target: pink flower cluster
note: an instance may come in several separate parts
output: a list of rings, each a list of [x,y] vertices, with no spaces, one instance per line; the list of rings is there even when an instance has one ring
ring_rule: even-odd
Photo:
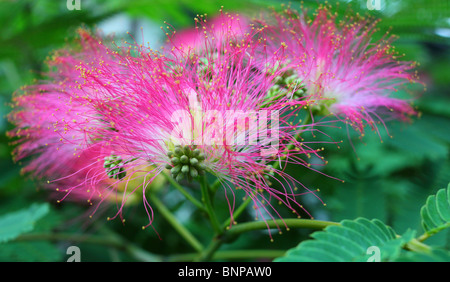
[[[271,50],[275,50],[280,42],[286,46],[286,54],[285,67],[289,72],[291,82],[297,82],[307,89],[307,94],[311,99],[316,101],[315,109],[317,113],[325,115],[330,114],[344,121],[364,135],[364,129],[367,125],[373,130],[378,130],[377,125],[387,119],[409,120],[411,116],[417,114],[411,105],[412,99],[408,101],[395,97],[396,92],[404,86],[408,84],[419,82],[417,74],[414,70],[416,62],[401,61],[392,44],[395,38],[387,33],[377,41],[373,41],[378,20],[363,17],[358,14],[339,21],[337,14],[333,12],[331,6],[321,6],[316,12],[313,17],[309,17],[306,12],[301,14],[288,8],[282,13],[274,13],[258,21],[261,25],[265,26]]]
[[[390,52],[389,40],[370,43],[373,27],[366,19],[354,19],[346,23],[338,23],[334,15],[322,6],[313,20],[289,10],[268,19],[253,20],[237,15],[225,13],[210,21],[205,17],[196,17],[196,27],[192,30],[169,34],[167,45],[161,53],[137,43],[117,45],[109,38],[81,29],[75,47],[57,51],[49,58],[46,79],[22,88],[13,98],[14,108],[9,117],[17,128],[8,133],[15,141],[14,159],[26,161],[24,170],[49,181],[46,185],[60,192],[60,200],[67,198],[83,199],[97,206],[107,199],[116,199],[118,208],[117,214],[111,218],[122,217],[123,207],[130,197],[139,192],[151,225],[154,213],[145,193],[161,172],[165,171],[178,181],[191,181],[205,173],[211,173],[219,179],[229,202],[231,216],[235,208],[234,189],[239,188],[252,198],[258,214],[262,217],[280,217],[272,202],[281,203],[297,214],[307,212],[296,198],[301,194],[317,192],[306,187],[299,180],[283,171],[285,163],[310,167],[309,159],[313,154],[326,164],[315,141],[302,139],[301,134],[306,131],[318,132],[321,124],[314,121],[314,114],[333,114],[348,121],[362,133],[366,123],[375,128],[374,123],[384,113],[405,117],[415,113],[408,102],[391,97],[399,86],[414,79],[410,72],[411,64],[398,62]],[[300,116],[312,117],[310,124],[301,121]]]

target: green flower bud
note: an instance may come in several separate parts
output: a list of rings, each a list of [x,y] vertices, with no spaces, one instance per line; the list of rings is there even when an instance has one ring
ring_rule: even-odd
[[[190,164],[194,166],[195,166],[200,162],[195,158],[191,158],[190,160]]]
[[[189,157],[191,154],[191,150],[189,146],[187,145],[186,144],[183,148],[183,153],[187,156]]]
[[[186,178],[190,181],[194,178],[204,174],[207,167],[203,162],[206,158],[206,155],[203,153],[195,145],[193,146],[186,145],[182,147],[177,145],[172,152],[168,152],[168,156],[174,156],[171,159],[171,164],[166,164],[166,168],[171,170],[172,177],[177,181],[181,181],[182,179]],[[174,165],[174,167],[171,166]]]
[[[174,157],[171,159],[171,163],[174,165],[178,165],[180,163],[180,159],[178,157]]]
[[[183,152],[181,148],[180,147],[176,147],[174,150],[175,155],[179,156],[183,155]]]
[[[178,174],[180,172],[181,168],[181,166],[179,165],[177,165],[171,169],[171,173],[174,175]]]
[[[175,178],[177,182],[179,182],[183,180],[184,176],[184,174],[182,173],[178,173],[178,174]]]
[[[201,153],[200,149],[194,149],[193,152],[193,156],[195,157],[199,156],[200,152]]]
[[[189,165],[183,165],[181,169],[181,172],[185,174],[187,174],[189,171]]]
[[[187,164],[189,161],[189,159],[186,155],[182,155],[180,158],[180,162],[183,164]]]
[[[200,170],[206,170],[207,167],[206,166],[204,163],[199,163],[196,167]]]
[[[196,169],[192,167],[191,166],[190,173],[191,177],[195,178],[198,176],[198,172],[197,169]]]

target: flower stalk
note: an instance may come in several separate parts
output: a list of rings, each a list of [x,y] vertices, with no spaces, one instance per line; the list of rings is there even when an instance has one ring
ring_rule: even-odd
[[[204,205],[205,209],[206,212],[211,223],[213,229],[216,235],[220,235],[223,231],[219,223],[212,204],[211,194],[210,189],[205,176],[201,176],[200,179],[201,188],[202,196],[202,201]]]
[[[164,172],[162,172],[162,175],[169,181],[171,185],[185,196],[187,200],[188,200],[201,211],[206,212],[204,205],[199,201],[195,198],[188,192],[172,177],[168,175]]]
[[[193,236],[189,230],[185,228],[182,224],[180,224],[174,215],[170,211],[159,199],[159,198],[151,194],[149,195],[150,199],[152,203],[155,207],[167,221],[185,240],[192,248],[199,252],[203,252],[203,247],[201,243]]]

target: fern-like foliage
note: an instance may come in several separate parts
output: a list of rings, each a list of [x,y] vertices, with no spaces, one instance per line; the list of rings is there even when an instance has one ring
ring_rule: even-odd
[[[304,241],[296,247],[288,251],[285,256],[274,260],[280,262],[296,261],[297,262],[339,262],[356,261],[360,262],[370,260],[372,256],[379,255],[379,260],[390,260],[399,256],[402,248],[407,242],[413,239],[415,232],[410,230],[401,236],[397,235],[392,228],[377,219],[369,220],[365,218],[358,218],[355,220],[343,220],[339,226],[329,226],[322,231],[316,232],[311,235],[315,240]]]
[[[428,197],[425,205],[421,208],[421,212],[422,225],[425,231],[424,238],[431,236],[440,231],[450,227],[450,183],[446,189],[441,189],[434,195]]]
[[[326,227],[323,231],[315,232],[310,236],[315,240],[309,240],[302,242],[296,247],[291,249],[282,257],[276,259],[277,262],[312,262],[377,261],[445,261],[450,262],[450,251],[440,248],[428,246],[420,242],[445,229],[450,227],[450,183],[447,189],[441,189],[434,195],[429,196],[420,211],[423,227],[426,233],[418,238],[414,238],[416,232],[410,229],[400,236],[395,233],[393,229],[377,219],[369,220],[365,218],[358,218],[354,220],[344,220],[338,225]]]

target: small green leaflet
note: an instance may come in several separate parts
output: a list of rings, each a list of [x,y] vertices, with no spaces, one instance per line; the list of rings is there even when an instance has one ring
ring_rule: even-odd
[[[440,249],[436,248],[437,249],[431,249],[430,253],[407,252],[406,252],[401,256],[394,261],[399,262],[450,262],[450,252],[444,249]]]
[[[379,258],[380,261],[389,261],[394,259],[399,256],[402,248],[405,244],[414,238],[415,232],[409,230],[400,237],[388,226],[377,219],[369,220],[365,218],[358,218],[355,220],[343,220],[339,226],[329,226],[322,231],[316,232],[311,235],[315,240],[308,240],[301,243],[296,247],[289,250],[284,257],[277,258],[275,262],[335,262],[368,261],[373,255],[372,249],[378,250]]]
[[[0,243],[3,243],[12,240],[16,238],[22,234],[33,230],[35,222],[44,216],[49,212],[49,207],[48,203],[38,204],[36,203],[27,208],[14,212],[8,213],[4,215],[0,216]]]
[[[440,231],[450,227],[450,183],[446,189],[441,189],[434,195],[428,197],[425,205],[421,209],[422,225],[425,231],[426,236],[430,236]]]

